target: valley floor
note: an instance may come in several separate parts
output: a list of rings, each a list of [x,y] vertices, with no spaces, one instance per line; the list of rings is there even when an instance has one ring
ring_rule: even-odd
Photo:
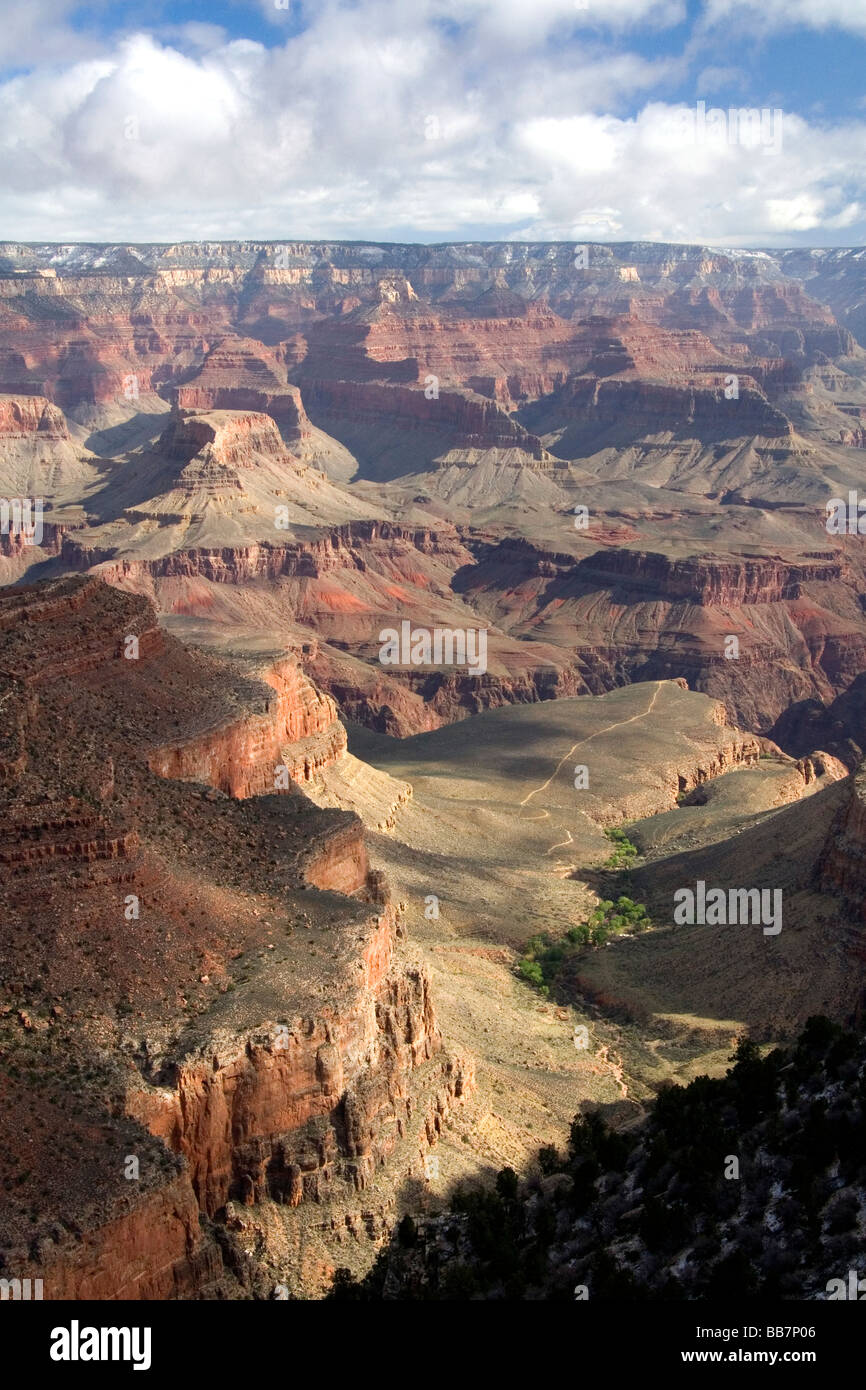
[[[818,943],[819,924],[803,937],[802,922],[791,920],[782,950],[753,926],[728,929],[752,935],[742,953],[767,952],[765,977],[737,1002],[719,991],[719,1008],[707,992],[705,963],[677,952],[678,932],[688,932],[690,957],[719,952],[713,928],[673,928],[662,897],[652,913],[657,928],[640,938],[621,939],[586,955],[585,989],[544,997],[514,971],[526,940],[542,930],[558,938],[587,917],[613,880],[603,871],[613,848],[604,828],[625,822],[645,850],[636,879],[674,852],[691,845],[712,878],[712,854],[781,817],[787,804],[818,793],[813,812],[799,821],[821,837],[846,786],[820,774],[808,783],[800,766],[723,723],[715,702],[670,681],[631,686],[607,694],[497,710],[415,738],[396,741],[353,726],[349,742],[356,756],[414,790],[397,808],[389,831],[367,834],[373,859],[384,869],[405,912],[408,939],[427,962],[447,1046],[477,1058],[477,1091],[439,1148],[439,1177],[430,1182],[430,1201],[465,1174],[510,1165],[524,1170],[544,1143],[562,1144],[574,1113],[589,1101],[617,1125],[634,1121],[662,1081],[724,1072],[737,1038],[750,1028],[769,1043],[787,1031],[772,1002],[778,969],[787,969],[791,948],[800,961]],[[818,1005],[822,985],[842,996],[842,952],[811,985]],[[574,1046],[578,1024],[590,1030],[587,1050]],[[671,1007],[668,995],[679,970],[678,1005]],[[738,971],[726,944],[725,969],[738,980]],[[808,998],[794,999],[797,1014],[812,1012]],[[575,788],[575,771],[582,765],[589,786]],[[694,790],[695,806],[678,805]]]

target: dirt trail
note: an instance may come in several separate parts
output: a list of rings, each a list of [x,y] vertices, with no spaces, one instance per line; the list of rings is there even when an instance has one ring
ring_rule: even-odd
[[[652,712],[664,681],[659,680],[655,683],[656,687],[647,709],[625,720],[615,722],[574,743],[559,761],[551,775],[541,784],[527,794],[519,804],[519,809],[525,807],[530,800],[543,791],[553,782],[566,762],[573,756],[576,750],[603,735],[647,717]],[[567,846],[574,841],[570,831],[566,829],[568,839],[552,845],[545,853],[545,857],[558,848]],[[522,820],[536,820],[548,816],[549,812],[545,811],[542,817],[536,816],[531,817],[521,816]],[[582,815],[586,816],[586,812],[580,811]]]
[[[565,847],[573,843],[573,837],[569,829],[566,832],[568,839],[553,845],[545,853],[545,857],[551,854],[556,848]]]

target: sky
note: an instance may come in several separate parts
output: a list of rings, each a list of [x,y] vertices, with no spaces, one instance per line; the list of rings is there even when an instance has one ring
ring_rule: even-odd
[[[866,0],[311,0],[137,0],[133,3],[0,0],[0,240],[148,242],[231,239],[678,241],[730,247],[851,246],[866,242]]]

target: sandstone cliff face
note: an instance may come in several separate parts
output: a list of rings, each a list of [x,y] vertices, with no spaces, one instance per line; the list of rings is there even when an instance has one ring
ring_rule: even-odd
[[[222,724],[191,739],[152,752],[148,759],[151,770],[160,776],[203,783],[239,798],[273,792],[279,786],[277,770],[284,767],[290,780],[299,783],[310,782],[322,768],[337,760],[346,750],[346,736],[332,698],[318,692],[291,658],[270,664],[259,674],[275,694],[264,702],[262,712],[246,711],[235,723]]]
[[[594,377],[579,377],[571,380],[557,397],[557,408],[564,421],[572,414],[590,430],[614,429],[651,434],[663,431],[711,431],[723,438],[750,435],[790,438],[793,429],[784,414],[769,403],[763,393],[741,382],[736,401],[725,399],[723,376],[717,387],[683,386],[654,383],[642,380],[605,380]],[[575,443],[573,430],[569,435],[570,447]],[[598,364],[604,369],[618,363]]]
[[[20,531],[14,534],[10,531],[5,534],[0,533],[0,557],[15,561],[25,560],[34,553],[46,556],[60,555],[65,526],[42,519],[42,541],[37,553],[31,543]],[[15,570],[3,576],[5,582],[18,582],[20,576]],[[35,511],[31,511],[31,528],[35,517]]]
[[[357,817],[347,818],[339,832],[330,831],[327,836],[311,845],[302,859],[302,871],[306,882],[320,889],[351,895],[371,890],[371,876],[364,837],[363,823]]]
[[[49,515],[54,499],[78,495],[93,479],[93,467],[72,440],[64,413],[43,395],[33,392],[0,396],[0,496],[14,508],[14,499],[18,499],[23,513],[19,522],[16,516],[11,525],[4,506],[4,530],[0,537],[0,555],[17,557],[38,554],[33,545],[39,534],[39,544],[46,554],[56,553],[59,526]],[[18,527],[22,525],[30,537],[29,543]]]
[[[403,673],[403,680],[410,691],[423,696],[425,706],[433,713],[439,725],[454,722],[488,710],[515,704],[529,704],[587,693],[587,685],[579,670],[564,663],[561,667],[549,666],[512,674],[487,673],[482,676],[443,672],[427,673],[408,671]],[[360,720],[386,733],[402,736],[417,731],[391,709],[387,714],[368,710],[368,718]],[[363,706],[357,705],[357,713],[364,713]]]
[[[43,397],[34,395],[30,396],[0,396],[0,437],[4,440],[29,438],[37,435],[43,440],[67,441],[70,435],[63,412]]]
[[[130,1211],[100,1226],[82,1231],[79,1244],[68,1241],[68,1248],[59,1256],[40,1262],[14,1260],[15,1277],[42,1279],[44,1300],[151,1301],[192,1298],[224,1276],[222,1256],[215,1241],[201,1231],[199,1208],[186,1171],[138,1201]]]
[[[382,1165],[413,1122],[412,1073],[442,1051],[429,994],[429,982],[421,970],[395,970],[393,913],[389,910],[371,920],[360,959],[363,969],[353,1001],[337,1010],[327,1004],[319,1014],[295,1017],[289,1023],[231,1041],[207,1043],[201,1055],[189,1054],[175,1066],[171,1084],[133,1091],[128,1098],[129,1111],[185,1157],[200,1207],[214,1216],[230,1199],[250,1203],[274,1199],[294,1207],[307,1200],[325,1201],[332,1187],[345,1182],[358,1192],[365,1188],[375,1168]],[[450,1104],[461,1096],[470,1076],[463,1068],[441,1068],[441,1089]]]
[[[340,569],[364,570],[369,562],[364,553],[365,547],[379,543],[405,543],[423,555],[453,557],[458,562],[469,557],[452,528],[443,527],[441,531],[378,520],[362,520],[331,528],[325,533],[309,541],[224,547],[216,550],[192,548],[151,559],[125,559],[114,563],[113,552],[88,545],[86,538],[75,534],[64,536],[61,558],[70,569],[85,570],[100,564],[100,576],[109,582],[137,574],[163,578],[200,577],[219,583],[241,583],[255,579],[299,578],[314,579]]]
[[[586,362],[589,352],[583,335],[542,305],[526,305],[518,296],[494,292],[475,303],[476,315],[471,317],[456,310],[422,313],[381,312],[367,326],[362,342],[366,358],[382,364],[383,376],[411,363],[421,385],[431,372],[443,383],[462,384],[508,409],[527,396],[533,397],[555,389],[568,374]],[[327,336],[338,370],[328,375],[348,375],[357,363],[345,350],[351,339],[346,333],[341,344],[336,325]],[[312,360],[303,373],[311,375],[324,368],[324,335],[313,333],[311,347]]]
[[[495,402],[465,391],[439,390],[437,396],[428,398],[423,389],[369,382],[361,387],[352,382],[314,380],[305,385],[305,399],[314,419],[321,419],[323,426],[340,438],[353,439],[359,428],[365,425],[375,433],[389,425],[407,429],[428,429],[442,436],[442,452],[448,449],[520,448],[539,461],[545,455],[540,441],[504,412]],[[350,435],[346,433],[345,424],[351,427]]]
[[[726,559],[709,556],[672,560],[661,554],[649,554],[628,550],[598,552],[579,563],[578,573],[599,582],[623,579],[636,588],[643,586],[665,599],[685,600],[708,607],[777,602],[801,597],[803,585],[812,582],[836,582],[847,576],[842,557],[796,564],[769,557]]]
[[[575,669],[595,694],[630,680],[685,678],[691,688],[724,700],[733,723],[768,734],[787,706],[811,699],[825,703],[850,685],[866,662],[866,637],[858,595],[861,583],[855,554],[823,550],[799,558],[701,555],[676,558],[634,549],[605,548],[579,559],[511,538],[494,546],[477,546],[477,566],[461,575],[464,590],[479,609],[493,613],[504,630],[573,648]],[[820,746],[842,757],[828,730],[789,745],[795,755]],[[737,637],[736,656],[727,656],[729,638]]]
[[[22,1136],[30,1169],[3,1237],[5,1267],[45,1281],[45,1297],[160,1298],[238,1293],[230,1232],[218,1246],[210,1219],[222,1225],[227,1203],[273,1202],[293,1215],[308,1204],[342,1213],[375,1178],[381,1235],[387,1226],[389,1192],[414,1170],[471,1081],[471,1067],[444,1054],[425,972],[405,956],[401,926],[381,875],[370,871],[359,817],[312,806],[298,784],[346,741],[333,707],[288,659],[256,670],[186,650],[158,629],[149,604],[82,576],[8,593],[0,602],[4,654],[0,693],[6,716],[0,785],[3,801],[0,978],[14,1009],[0,1009],[0,1050],[35,1081],[15,1099],[4,1082],[3,1125]],[[296,779],[284,794],[257,797],[268,767],[294,750]],[[326,1265],[330,1238],[318,1217],[307,1233]],[[129,1154],[141,1161],[141,1182],[124,1181]],[[140,637],[136,660],[124,659],[125,634]],[[14,1142],[0,1145],[0,1180]],[[48,757],[36,757],[37,739],[48,740]],[[34,1131],[25,1118],[29,1106],[41,1119]]]
[[[284,438],[290,443],[300,443],[311,438],[313,431],[302,402],[300,390],[288,382],[284,363],[260,343],[250,339],[226,338],[209,352],[199,370],[183,383],[169,387],[172,400],[179,409],[200,411],[223,410],[265,412],[278,422]]]
[[[235,411],[224,414],[217,412],[177,414],[160,437],[157,447],[165,456],[188,463],[197,455],[204,464],[233,468],[253,467],[253,454],[269,454],[280,459],[286,454],[281,438],[270,416],[257,412]]]

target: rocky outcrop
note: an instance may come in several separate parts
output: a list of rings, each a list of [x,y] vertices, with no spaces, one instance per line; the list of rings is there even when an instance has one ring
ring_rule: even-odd
[[[132,1209],[100,1225],[82,1228],[78,1243],[69,1234],[58,1249],[51,1249],[44,1261],[22,1260],[7,1250],[7,1262],[11,1257],[16,1278],[41,1279],[45,1301],[167,1300],[193,1298],[225,1277],[222,1255],[216,1241],[202,1230],[200,1212],[188,1175],[185,1170],[139,1200],[127,1203]]]
[[[576,576],[598,584],[624,582],[633,590],[645,589],[661,598],[686,601],[702,605],[725,607],[800,599],[804,584],[814,582],[837,582],[848,578],[842,558],[835,557],[809,562],[792,563],[776,557],[725,558],[712,556],[697,556],[675,561],[659,553],[651,554],[625,549],[600,551],[580,562],[576,568]]]
[[[26,657],[10,659],[8,651],[0,658],[2,673],[32,686],[69,679],[101,668],[122,658],[126,650],[133,651],[126,639],[135,639],[138,660],[158,659],[166,650],[165,638],[149,605],[138,601],[127,613],[127,630],[121,633],[101,623],[88,621],[89,612],[98,601],[103,590],[102,582],[96,577],[71,576],[44,586],[25,586],[5,591],[0,606],[0,632],[33,635],[32,645],[27,646]],[[40,627],[78,618],[81,626],[77,642],[68,648],[53,648],[36,640]]]
[[[288,383],[285,368],[276,355],[254,340],[227,338],[208,353],[200,369],[184,382],[167,388],[176,407],[182,410],[205,411],[222,410],[264,412],[278,422],[284,439],[292,445],[312,439],[313,429],[306,414],[298,387]]]
[[[647,788],[640,788],[619,798],[616,807],[599,817],[601,823],[611,825],[661,814],[687,800],[699,788],[736,769],[756,767],[764,751],[765,741],[730,724],[724,704],[715,700],[708,711],[707,722],[721,730],[721,736],[712,740],[701,750],[696,743],[687,756],[676,755],[663,770],[659,786],[648,793]],[[689,688],[684,679],[680,678],[671,682],[685,690]]]
[[[753,436],[788,439],[792,434],[792,426],[784,414],[770,403],[763,394],[743,380],[739,385],[736,399],[725,399],[725,374],[720,374],[717,386],[679,385],[640,380],[604,379],[594,376],[573,377],[546,408],[549,415],[554,410],[566,426],[570,450],[576,446],[576,429],[568,424],[572,418],[585,427],[588,441],[591,433],[607,430],[652,435],[662,432],[709,434],[722,438]]]
[[[816,878],[820,890],[842,899],[848,915],[861,924],[866,924],[866,765],[861,764],[850,778],[849,793],[835,820],[816,866]],[[866,954],[866,950],[861,941],[861,954]]]
[[[281,459],[285,454],[284,445],[270,416],[261,413],[234,411],[229,412],[177,413],[158,440],[157,450],[167,457],[188,464],[195,457],[202,468],[243,468],[253,466],[254,454],[268,454]]]
[[[28,395],[24,396],[0,396],[0,438],[4,441],[30,438],[37,435],[40,440],[69,441],[68,427],[62,411],[42,396]]]
[[[862,673],[855,677],[837,697],[826,704],[815,698],[802,700],[786,709],[780,716],[771,732],[773,738],[796,757],[804,754],[806,750],[817,745],[826,749],[852,771],[859,765],[866,751],[866,736],[863,731],[866,726],[866,674]]]
[[[299,862],[305,882],[320,889],[350,895],[370,891],[371,879],[363,823],[358,816],[343,816],[339,830],[330,829],[307,846]]]
[[[805,786],[811,786],[816,783],[842,780],[848,776],[848,770],[840,760],[821,750],[817,750],[810,755],[799,759],[794,762],[793,767],[802,778]]]
[[[288,788],[286,778],[297,784],[311,781],[321,769],[336,761],[346,750],[346,735],[332,698],[317,691],[294,661],[288,658],[268,665],[258,674],[274,693],[263,697],[261,711],[247,710],[236,721],[218,725],[193,737],[153,751],[148,758],[150,769],[160,776],[201,783],[241,798]]]
[[[319,1015],[298,1016],[233,1041],[210,1040],[199,1055],[187,1054],[173,1068],[173,1083],[130,1092],[128,1110],[185,1157],[201,1210],[213,1216],[231,1199],[250,1203],[275,1199],[294,1207],[305,1201],[325,1202],[332,1187],[342,1182],[361,1192],[413,1121],[411,1074],[442,1052],[426,979],[422,971],[394,971],[394,914],[390,910],[370,921],[359,957],[363,970],[351,1004],[343,999],[338,1013],[330,1002]],[[461,1067],[444,1078],[453,1101],[461,1097],[470,1077]],[[367,1061],[376,1056],[375,1070]]]
[[[0,556],[13,560],[25,559],[31,555],[38,553],[40,557],[57,555],[61,553],[63,537],[67,528],[63,525],[44,519],[41,523],[42,537],[38,552],[34,550],[35,534],[33,528],[36,517],[35,509],[31,508],[28,534],[23,531],[0,532]],[[23,514],[24,526],[28,526],[26,509]]]
[[[444,1054],[425,973],[406,955],[400,923],[382,876],[369,869],[362,822],[352,813],[314,807],[298,783],[346,742],[330,698],[318,694],[292,660],[229,662],[188,650],[155,628],[151,605],[87,576],[9,592],[0,600],[3,799],[0,1047],[15,1075],[33,1078],[16,1102],[5,1091],[0,1176],[8,1192],[4,1155],[26,1148],[28,1165],[4,1219],[3,1268],[45,1282],[45,1297],[158,1298],[237,1295],[228,1228],[217,1245],[211,1225],[234,1202],[343,1211],[375,1179],[380,1204],[410,1174],[471,1082],[471,1067]],[[298,779],[276,795],[254,796],[262,767],[288,755]],[[319,1215],[310,1235],[326,1265],[330,1245]],[[142,638],[134,658],[125,651],[130,634]]]

